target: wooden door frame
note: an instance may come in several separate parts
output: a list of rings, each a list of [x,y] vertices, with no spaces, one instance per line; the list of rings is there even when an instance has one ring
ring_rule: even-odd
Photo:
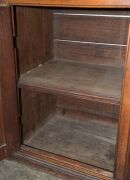
[[[11,9],[9,5],[3,0],[0,4],[0,76],[1,94],[0,103],[1,118],[3,119],[4,125],[4,131],[5,141],[7,149],[7,155],[12,154],[10,153],[14,152],[20,148],[20,141],[19,124],[18,109],[17,96],[16,79],[15,66],[16,68],[15,61],[14,51],[13,40],[13,34],[11,13]]]
[[[3,114],[2,107],[2,100],[1,89],[1,85],[0,87],[0,160],[6,157],[7,155],[7,148],[6,150],[7,146],[5,141],[4,126]]]
[[[118,128],[117,148],[116,169],[115,170],[115,179],[118,180],[127,180],[127,173],[129,157],[128,158],[129,152],[129,145],[130,127],[130,26],[129,24],[128,38],[126,54],[125,64],[124,73],[124,77],[122,89],[122,95],[120,111],[120,116]]]

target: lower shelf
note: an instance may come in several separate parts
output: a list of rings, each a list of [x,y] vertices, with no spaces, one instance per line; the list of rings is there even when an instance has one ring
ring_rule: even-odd
[[[32,147],[43,150],[60,155],[85,163],[111,171],[115,170],[114,169],[115,148],[116,144],[116,133],[117,128],[116,125],[110,124],[100,121],[98,121],[94,118],[89,118],[85,121],[86,120],[81,120],[56,114],[52,117],[50,117],[47,123],[36,131],[36,132],[23,142],[25,144]]]

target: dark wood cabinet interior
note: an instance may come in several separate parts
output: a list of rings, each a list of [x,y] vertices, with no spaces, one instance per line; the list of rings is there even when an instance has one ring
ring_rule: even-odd
[[[119,111],[123,74],[125,54],[126,50],[128,32],[129,18],[129,11],[117,11],[111,10],[107,11],[99,10],[60,9],[21,7],[17,7],[15,12],[17,32],[18,60],[19,74],[20,76],[18,85],[21,90],[20,92],[22,105],[21,106],[22,115],[21,119],[23,127],[23,144],[82,162],[113,172],[114,168],[116,145],[117,130],[119,117]]]
[[[125,167],[126,150],[129,152],[124,140],[125,136],[127,142],[128,128],[128,121],[124,118],[124,125],[121,126],[123,117],[126,111],[123,109],[125,100],[124,95],[128,92],[125,88],[127,84],[127,74],[129,54],[128,52],[129,44],[129,35],[130,11],[127,9],[99,9],[55,7],[34,7],[14,5],[10,11],[11,20],[13,49],[15,62],[14,65],[16,77],[16,89],[18,121],[19,133],[18,148],[19,150],[15,156],[33,158],[53,167],[54,169],[63,168],[76,173],[79,171],[79,175],[73,175],[78,179],[83,176],[87,175],[103,180],[127,180],[125,176]],[[120,150],[122,141],[124,146],[123,150]],[[121,140],[121,128],[123,136]],[[126,127],[126,133],[123,131]],[[71,177],[70,173],[67,178]],[[123,167],[122,171],[118,171]]]

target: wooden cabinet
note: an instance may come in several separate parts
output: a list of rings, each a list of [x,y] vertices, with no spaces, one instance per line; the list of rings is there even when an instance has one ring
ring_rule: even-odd
[[[98,1],[67,1],[37,1],[11,0],[7,3],[1,3],[0,12],[0,37],[1,43],[0,47],[1,67],[0,122],[2,122],[0,134],[0,140],[1,146],[5,145],[6,149],[6,156],[10,155],[17,159],[61,176],[66,177],[66,179],[86,179],[88,178],[106,180],[128,180],[129,146],[130,100],[130,30],[130,13],[128,1]]]

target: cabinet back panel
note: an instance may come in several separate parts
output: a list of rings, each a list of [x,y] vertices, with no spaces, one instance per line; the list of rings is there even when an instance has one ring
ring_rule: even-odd
[[[128,31],[128,27],[130,20],[130,15],[129,11],[114,10],[110,11],[98,10],[87,10],[61,9],[30,7],[16,7],[16,34],[17,38],[16,42],[18,54],[18,64],[20,73],[26,72],[49,60],[54,58],[59,59],[70,60],[92,64],[105,65],[117,67],[122,67],[124,62]]]
[[[23,129],[23,139],[27,138],[36,132],[36,130],[48,122],[48,119],[56,113],[65,114],[69,114],[76,117],[79,117],[79,119],[83,119],[86,121],[88,116],[93,116],[100,121],[106,122],[112,124],[117,124],[119,115],[119,105],[110,104],[99,102],[86,100],[82,100],[75,98],[71,98],[62,96],[58,96],[51,94],[36,92],[30,90],[26,90],[22,89],[21,92],[21,110],[22,114],[21,118]]]
[[[78,13],[73,15],[73,13],[62,13],[60,14],[56,13],[54,14],[55,20],[55,27],[54,25],[55,33],[55,38],[58,39],[65,39],[82,41],[93,42],[101,43],[120,44],[126,44],[127,40],[128,24],[129,26],[130,19],[128,18],[124,18],[104,17],[98,16],[94,16],[94,14],[87,15],[83,14],[78,14]]]
[[[74,98],[64,97],[59,97],[57,101],[57,107],[65,112],[65,111],[70,110],[80,112],[80,114],[85,113],[91,114],[92,115],[96,115],[102,117],[104,120],[105,118],[107,119],[108,117],[110,122],[110,117],[113,122],[114,122],[114,120],[118,121],[119,115],[119,111],[120,107],[119,105],[111,104],[104,103],[100,102],[86,100],[82,100]]]
[[[82,10],[84,11],[76,10],[55,10],[54,13],[54,50],[55,58],[59,59],[63,59],[76,61],[93,64],[106,65],[117,67],[122,67],[124,62],[126,46],[127,42],[128,28],[130,20],[129,13],[128,11],[105,11],[101,10],[97,11],[92,10]]]
[[[110,45],[110,46],[105,45],[88,43],[78,42],[69,41],[55,40],[55,58],[58,59],[65,59],[69,61],[81,62],[82,63],[96,64],[112,66],[118,67],[122,67],[124,62],[125,57],[125,53],[126,47],[114,46]]]
[[[112,113],[119,108],[114,105],[100,103],[96,102],[84,101],[79,99],[57,96],[50,94],[39,93],[31,91],[22,90],[22,109],[23,114],[22,118],[23,124],[23,132],[24,134],[23,139],[23,143],[28,146],[39,149],[72,159],[106,169],[112,171],[113,171],[114,163],[115,151],[117,123],[116,119]],[[109,112],[109,107],[112,112]],[[97,111],[100,115],[98,117]],[[77,149],[77,151],[74,150]]]

